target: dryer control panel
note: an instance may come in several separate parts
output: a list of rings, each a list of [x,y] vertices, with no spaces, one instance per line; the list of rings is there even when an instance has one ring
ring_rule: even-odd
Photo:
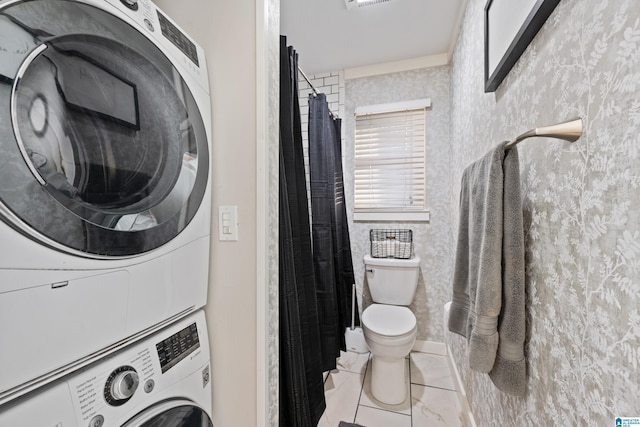
[[[170,41],[182,52],[197,66],[199,66],[198,54],[196,45],[163,14],[159,11],[157,11],[160,27],[162,35]]]
[[[178,62],[191,76],[195,78],[208,93],[208,77],[204,51],[200,46],[179,27],[176,23],[149,0],[105,0],[135,22],[141,28],[145,29],[145,34],[162,46],[166,52],[171,52]]]

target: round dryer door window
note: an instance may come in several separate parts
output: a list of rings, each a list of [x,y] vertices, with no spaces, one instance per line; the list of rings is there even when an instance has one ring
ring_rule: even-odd
[[[13,1],[0,9],[0,183],[0,214],[3,220],[22,233],[56,249],[87,257],[130,257],[156,249],[175,237],[187,226],[196,213],[204,196],[209,176],[209,152],[204,122],[190,88],[169,58],[138,29],[99,7],[68,0]]]

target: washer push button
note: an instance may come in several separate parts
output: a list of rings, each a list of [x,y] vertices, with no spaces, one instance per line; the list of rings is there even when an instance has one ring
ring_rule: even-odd
[[[88,427],[102,427],[104,424],[104,417],[101,415],[95,415],[90,421]]]

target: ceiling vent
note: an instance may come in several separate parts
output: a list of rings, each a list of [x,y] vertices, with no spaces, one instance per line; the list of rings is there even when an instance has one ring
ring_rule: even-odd
[[[393,0],[344,0],[346,6],[348,10],[350,10],[355,6],[361,7],[374,5],[388,2]]]

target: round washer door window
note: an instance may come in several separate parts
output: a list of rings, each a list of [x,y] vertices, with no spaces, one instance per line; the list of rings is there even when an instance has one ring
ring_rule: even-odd
[[[206,412],[191,401],[178,399],[176,400],[169,400],[158,404],[137,415],[122,426],[123,427],[214,427],[210,418]]]
[[[13,3],[0,10],[0,179],[0,212],[3,220],[27,236],[60,250],[86,257],[125,257],[138,255],[160,247],[178,235],[195,216],[205,193],[209,172],[209,152],[204,124],[192,92],[170,60],[141,32],[108,12],[87,4],[65,0],[35,0]]]

